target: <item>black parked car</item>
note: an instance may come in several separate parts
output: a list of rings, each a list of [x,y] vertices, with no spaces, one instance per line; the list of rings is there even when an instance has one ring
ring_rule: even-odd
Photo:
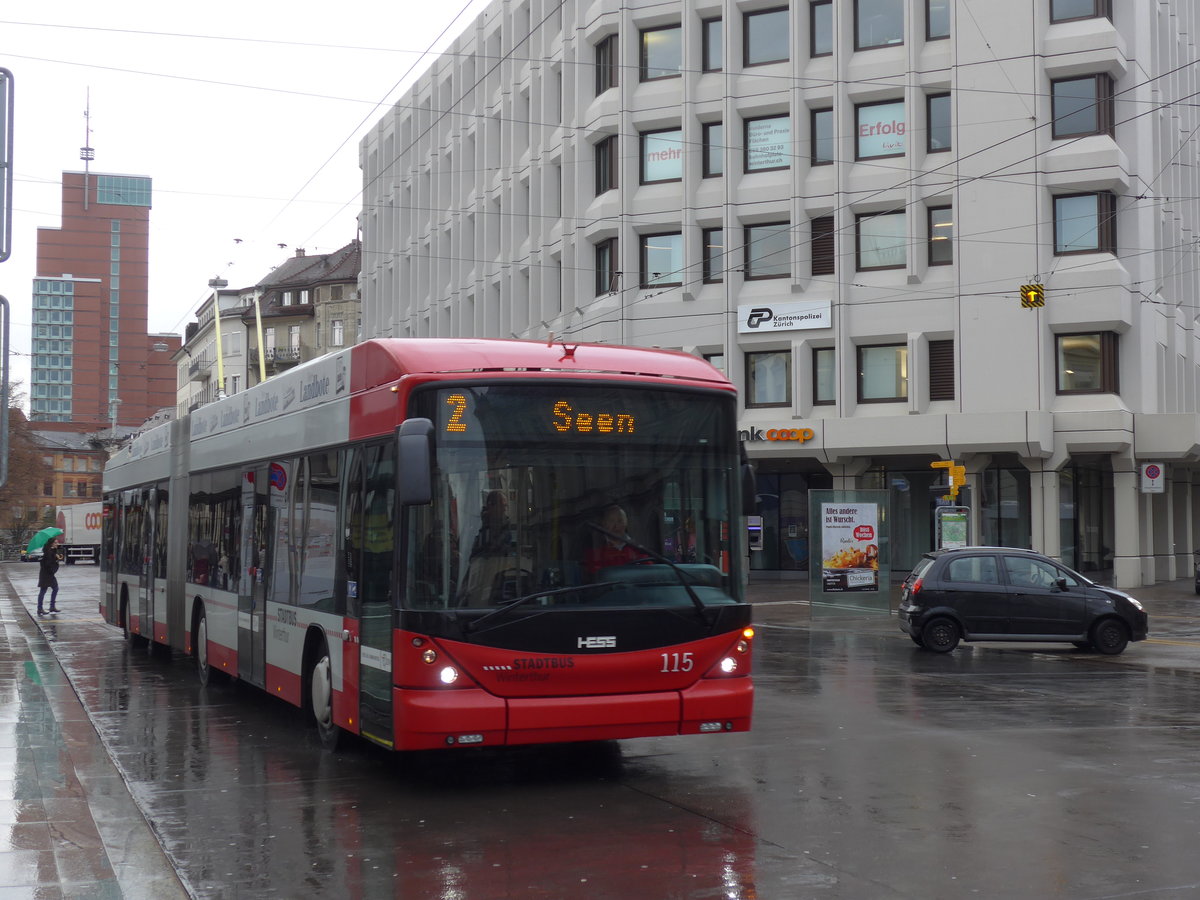
[[[998,547],[967,547],[926,553],[904,582],[898,612],[901,629],[920,646],[940,654],[954,649],[960,641],[1012,641],[1067,642],[1113,656],[1122,652],[1129,642],[1146,639],[1149,619],[1141,603],[1121,590],[1098,585],[1050,558],[1029,550]]]

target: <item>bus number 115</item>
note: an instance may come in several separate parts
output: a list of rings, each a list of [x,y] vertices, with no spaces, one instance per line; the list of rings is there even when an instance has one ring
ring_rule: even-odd
[[[662,673],[686,672],[692,671],[694,665],[693,652],[664,653],[660,654],[662,659]]]

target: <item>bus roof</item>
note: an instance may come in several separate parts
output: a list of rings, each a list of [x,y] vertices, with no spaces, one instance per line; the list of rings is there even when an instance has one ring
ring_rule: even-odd
[[[396,380],[405,375],[418,374],[512,371],[538,371],[655,376],[728,386],[728,380],[707,361],[680,351],[630,347],[617,345],[497,339],[373,339],[356,346],[351,381],[354,392]],[[359,365],[359,353],[368,358],[368,365]]]
[[[204,405],[180,423],[165,423],[136,436],[107,463],[106,472],[135,461],[156,457],[166,458],[174,441],[219,438],[225,441],[249,425],[275,419],[306,409],[338,409],[349,397],[411,376],[500,372],[563,373],[652,378],[734,391],[729,381],[707,361],[680,351],[597,344],[491,339],[404,338],[369,340],[304,363],[234,395]]]

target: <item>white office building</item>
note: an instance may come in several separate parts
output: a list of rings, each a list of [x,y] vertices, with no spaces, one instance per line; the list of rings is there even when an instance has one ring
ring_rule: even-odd
[[[974,542],[1036,548],[1127,587],[1191,574],[1191,550],[1200,544],[1200,420],[1197,416],[1198,201],[1200,197],[1198,5],[1190,0],[1034,0],[983,3],[964,0],[496,0],[363,140],[363,336],[515,336],[669,347],[707,357],[741,387],[740,428],[758,472],[766,541],[751,563],[761,570],[804,570],[808,564],[808,491],[819,488],[875,488],[890,491],[890,564],[901,571],[932,544],[933,507],[944,502],[947,459],[965,466]]]

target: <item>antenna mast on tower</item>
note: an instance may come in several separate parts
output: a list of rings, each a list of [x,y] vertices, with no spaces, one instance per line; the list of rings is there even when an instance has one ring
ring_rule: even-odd
[[[90,86],[85,96],[86,100],[84,115],[85,121],[85,138],[84,145],[80,149],[80,159],[84,161],[84,209],[88,210],[89,196],[89,164],[95,157],[94,149],[90,145],[90,136],[92,132],[90,125]]]

